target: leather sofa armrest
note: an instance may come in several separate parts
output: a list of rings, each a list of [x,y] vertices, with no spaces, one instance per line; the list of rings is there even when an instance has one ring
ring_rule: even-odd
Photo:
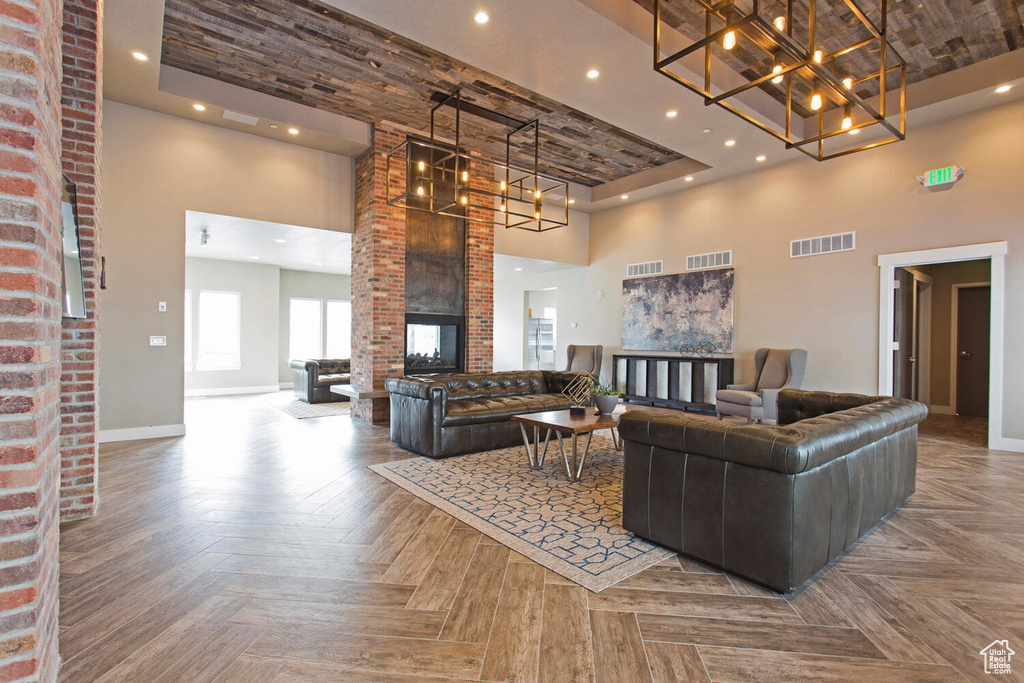
[[[318,370],[319,366],[318,362],[315,360],[290,360],[289,367],[293,369],[304,370],[308,371]]]
[[[556,371],[544,370],[543,373],[547,387],[548,393],[562,393],[568,385],[580,375],[589,374],[589,373],[574,371]]]
[[[439,399],[445,401],[447,392],[444,383],[435,380],[412,377],[402,377],[386,379],[385,386],[389,393],[402,395],[427,400]]]

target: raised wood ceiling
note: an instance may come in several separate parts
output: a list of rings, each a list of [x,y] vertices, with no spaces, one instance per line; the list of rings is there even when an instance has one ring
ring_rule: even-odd
[[[167,0],[165,7],[162,64],[367,122],[386,121],[421,131],[428,130],[431,94],[461,87],[465,99],[524,120],[539,118],[542,125],[541,172],[559,179],[594,186],[684,158],[683,155],[351,15],[311,0]],[[463,135],[470,149],[504,158],[506,128],[472,116],[463,118]]]

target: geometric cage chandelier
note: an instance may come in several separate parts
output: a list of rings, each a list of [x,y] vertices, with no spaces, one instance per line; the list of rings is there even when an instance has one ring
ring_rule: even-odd
[[[459,89],[450,94],[434,93],[430,116],[430,139],[409,137],[386,155],[387,205],[445,216],[538,232],[567,226],[569,217],[568,184],[539,174],[540,129],[539,120],[524,121],[464,100]],[[465,113],[506,127],[504,164],[467,149],[463,144],[462,118]],[[435,117],[442,106],[454,109],[454,141],[440,138]],[[513,163],[514,159],[526,161],[519,164]]]
[[[706,106],[717,105],[785,143],[787,149],[794,148],[821,161],[905,140],[907,64],[888,41],[888,0],[880,0],[878,25],[852,0],[844,0],[845,4],[819,14],[816,0],[655,0],[654,25],[654,69],[704,98]],[[769,117],[749,106],[739,106],[743,94],[756,88],[785,105],[784,123]],[[683,32],[684,28],[703,25],[702,37],[663,57],[662,23]],[[858,136],[865,128],[882,134],[858,146]],[[697,83],[680,74],[677,63],[698,76]],[[711,72],[724,65],[726,73],[715,84]],[[886,103],[898,94],[898,107]],[[898,83],[898,92],[887,92]]]

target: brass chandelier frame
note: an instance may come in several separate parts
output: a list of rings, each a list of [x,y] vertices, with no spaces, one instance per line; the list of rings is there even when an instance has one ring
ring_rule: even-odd
[[[683,0],[698,5],[705,17],[704,38],[666,57],[661,59],[662,0],[655,0],[654,23],[654,70],[703,97],[706,106],[717,105],[785,143],[787,149],[795,148],[818,161],[822,161],[905,140],[907,63],[888,41],[888,0],[879,0],[880,25],[876,26],[854,0],[843,0],[871,36],[824,54],[816,42],[816,0],[809,0],[807,13],[808,43],[806,47],[793,38],[794,0],[785,1],[784,29],[761,14],[762,0],[752,0],[752,10],[745,15],[735,5],[735,0]],[[730,34],[748,36],[759,49],[774,52],[777,66],[783,54],[792,62],[718,95],[712,92],[712,46]],[[806,137],[796,137],[793,124],[793,76],[801,71],[807,73],[812,84],[820,83],[836,103],[845,103],[844,122],[835,129],[826,130],[824,101],[817,109],[817,134]],[[727,100],[779,77],[785,78],[785,124],[782,132],[743,111]],[[867,75],[843,77],[836,72],[836,58],[877,44],[878,54],[878,70]],[[839,135],[881,125],[889,136],[854,148],[826,153],[825,141]],[[703,84],[694,83],[670,69],[673,64],[703,48]],[[896,126],[888,120],[886,112],[887,78],[894,70],[899,74],[899,122]],[[877,109],[856,93],[853,86],[876,78],[880,84]],[[854,109],[868,118],[856,124],[852,123],[851,113]],[[713,31],[716,22],[725,22],[722,28]],[[741,15],[730,21],[729,12]]]
[[[538,119],[526,121],[465,101],[457,89],[450,94],[436,93],[430,98],[435,103],[430,112],[430,140],[409,137],[386,155],[387,205],[473,221],[538,232],[568,226],[568,184],[539,174],[540,125]],[[495,162],[470,153],[462,144],[461,120],[463,113],[474,115],[507,127],[505,163]],[[454,144],[444,141],[437,136],[436,116],[441,107],[452,107],[454,111]],[[514,139],[527,135],[526,148],[532,150],[532,170],[511,164]],[[392,196],[392,165],[404,167],[405,176],[404,190]],[[471,164],[489,169],[489,173],[471,175]],[[475,213],[471,209],[483,210]]]

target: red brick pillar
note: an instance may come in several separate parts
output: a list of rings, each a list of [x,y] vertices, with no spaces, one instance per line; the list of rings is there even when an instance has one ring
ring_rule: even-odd
[[[100,264],[99,238],[100,194],[99,169],[102,111],[102,0],[64,0],[62,109],[63,147],[63,170],[76,185],[80,236],[80,256],[82,261],[87,319],[64,319],[62,326],[61,427],[61,469],[60,512],[62,521],[94,515],[98,502],[97,407],[99,311],[98,302]]]
[[[379,124],[374,125],[372,147],[356,160],[355,205],[355,224],[352,254],[352,298],[353,302],[352,385],[359,389],[383,389],[386,378],[404,375],[405,293],[405,258],[406,242],[405,209],[387,207],[386,155],[404,140],[404,135]],[[389,400],[384,398],[354,400],[352,408],[353,415],[367,422],[381,425],[389,422]],[[400,165],[392,171],[392,186],[405,189],[404,166]]]
[[[494,233],[495,227],[493,223],[495,211],[486,209],[470,208],[469,213],[471,220],[466,220],[466,372],[490,372],[493,368],[493,320],[494,310],[493,289]],[[495,180],[480,173],[474,173],[471,162],[471,187],[497,193],[498,188]],[[491,168],[487,163],[476,164],[483,169]]]
[[[0,379],[0,517],[0,680],[53,681],[57,674],[59,429],[61,288],[60,167],[61,0],[22,0],[0,3],[0,91],[5,101],[0,113]]]

